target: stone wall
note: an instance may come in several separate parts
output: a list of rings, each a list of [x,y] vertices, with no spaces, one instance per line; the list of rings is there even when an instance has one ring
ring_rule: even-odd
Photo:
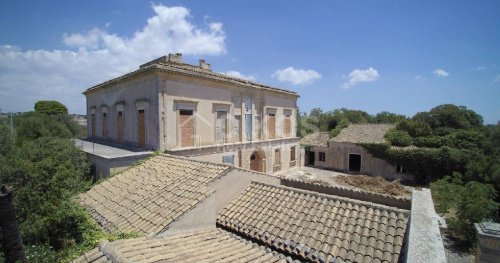
[[[447,262],[443,242],[441,236],[438,220],[438,216],[435,211],[430,189],[423,188],[421,191],[417,190],[413,190],[412,201],[412,207],[410,216],[409,229],[407,232],[405,252],[407,263],[427,262],[432,263],[443,263]]]
[[[412,202],[410,198],[400,197],[376,193],[368,192],[360,190],[349,188],[337,186],[328,186],[315,183],[310,183],[303,181],[299,180],[282,178],[280,183],[285,186],[306,190],[318,192],[326,194],[333,195],[365,201],[395,207],[402,209],[411,209],[411,204]]]

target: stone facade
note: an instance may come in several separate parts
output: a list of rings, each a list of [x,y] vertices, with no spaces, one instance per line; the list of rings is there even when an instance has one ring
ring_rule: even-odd
[[[88,133],[90,138],[121,145],[168,152],[175,155],[181,155],[209,161],[229,163],[240,167],[271,173],[297,166],[297,161],[300,156],[298,140],[296,136],[297,93],[223,75],[212,71],[210,65],[201,59],[199,66],[183,64],[181,54],[171,54],[142,65],[138,70],[88,89],[84,94],[87,98],[88,124]],[[289,153],[294,149],[295,154]]]

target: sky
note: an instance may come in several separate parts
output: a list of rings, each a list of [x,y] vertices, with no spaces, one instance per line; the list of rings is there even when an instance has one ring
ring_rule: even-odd
[[[500,1],[386,1],[258,1],[150,1],[128,0],[45,1],[3,0],[0,4],[0,108],[2,112],[30,111],[37,100],[57,100],[67,105],[71,113],[85,114],[85,97],[81,94],[87,88],[136,69],[143,63],[167,54],[181,52],[186,63],[197,64],[198,59],[206,59],[215,71],[298,92],[300,96],[298,104],[301,113],[318,107],[325,111],[341,108],[359,109],[375,114],[383,110],[411,116],[418,112],[427,111],[438,105],[448,103],[465,106],[482,115],[486,123],[495,123],[500,120]]]

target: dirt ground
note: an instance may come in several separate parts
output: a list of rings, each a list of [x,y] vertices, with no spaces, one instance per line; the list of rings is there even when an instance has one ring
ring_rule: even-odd
[[[406,188],[397,181],[389,181],[379,176],[353,175],[340,175],[334,179],[341,185],[347,185],[363,189],[363,190],[396,196],[406,196],[412,194]]]
[[[367,191],[400,196],[407,196],[411,195],[412,187],[402,185],[398,182],[391,182],[386,180],[381,177],[376,177],[364,175],[353,175],[339,172],[308,167],[303,167],[302,169],[291,173],[284,173],[281,175],[287,178],[299,179],[304,181],[326,185],[338,186],[342,186],[350,188],[358,188]]]

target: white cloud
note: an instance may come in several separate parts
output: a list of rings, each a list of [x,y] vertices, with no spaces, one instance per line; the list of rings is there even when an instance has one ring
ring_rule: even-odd
[[[237,71],[228,71],[224,73],[229,76],[230,76],[247,80],[254,81],[255,79],[255,77],[251,75],[245,75]]]
[[[496,83],[500,83],[500,74],[498,74],[492,82],[492,85]]]
[[[377,70],[371,67],[370,68],[363,70],[359,69],[355,69],[350,73],[348,77],[349,79],[348,81],[342,84],[341,88],[348,89],[360,83],[376,81],[380,75],[379,74]]]
[[[449,73],[444,70],[440,68],[433,71],[433,73],[437,76],[441,77],[445,77],[449,76]]]
[[[416,76],[412,79],[419,81],[424,81],[427,79],[421,76],[422,75],[418,75]]]
[[[301,69],[295,69],[292,67],[287,67],[289,68],[281,69],[277,70],[272,76],[282,82],[289,82],[295,85],[309,84],[316,80],[321,78],[321,74],[311,69],[307,70]]]
[[[226,53],[225,34],[221,23],[215,22],[198,26],[192,23],[189,10],[184,7],[170,7],[162,5],[152,5],[154,15],[148,19],[146,25],[129,37],[121,36],[108,32],[102,28],[95,28],[83,33],[66,33],[62,35],[62,41],[68,49],[54,50],[24,50],[19,47],[7,45],[0,45],[0,105],[4,108],[15,111],[30,110],[35,101],[42,99],[56,99],[66,104],[71,111],[85,112],[85,100],[81,92],[93,85],[136,69],[141,64],[160,56],[178,52],[189,55],[218,55]]]

